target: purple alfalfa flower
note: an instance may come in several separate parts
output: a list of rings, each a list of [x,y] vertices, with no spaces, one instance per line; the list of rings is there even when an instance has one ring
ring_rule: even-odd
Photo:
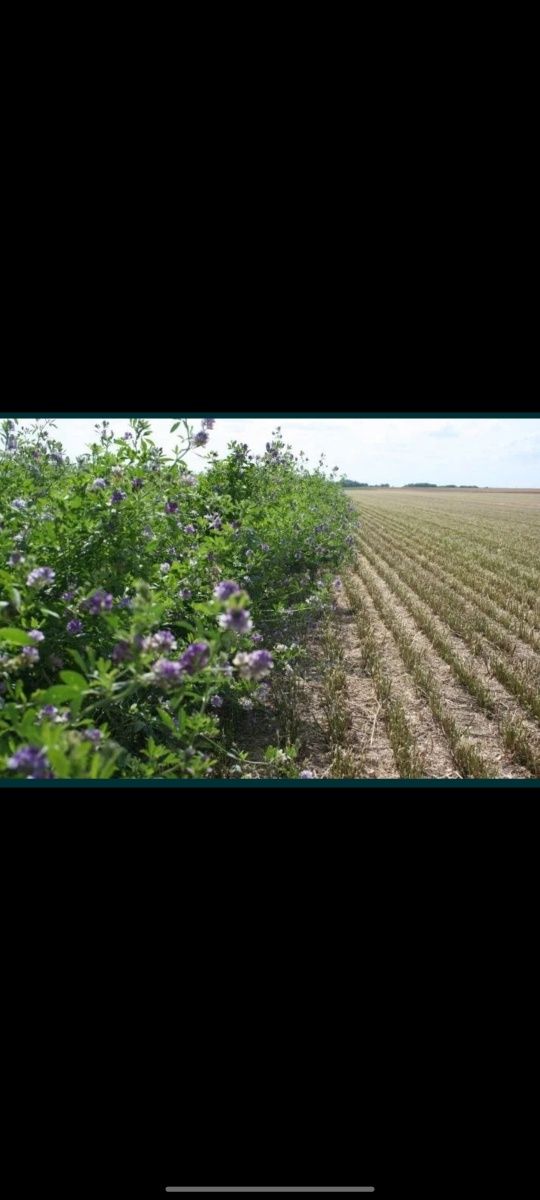
[[[120,489],[115,489],[112,494],[111,498],[111,502],[114,504],[121,503],[126,497],[127,493]]]
[[[9,769],[25,772],[28,779],[53,778],[49,765],[45,749],[31,745],[26,745],[17,750],[7,761],[7,765]]]
[[[161,575],[166,575],[170,572],[171,566],[170,562],[165,562],[160,564],[159,569]]]
[[[249,611],[242,608],[231,608],[225,613],[221,614],[218,618],[218,623],[221,629],[232,632],[238,635],[248,633],[252,628],[253,623]]]
[[[100,490],[107,487],[107,484],[105,479],[101,477],[97,477],[90,486],[90,490],[94,491]]]
[[[53,779],[53,774],[47,759],[47,751],[40,746],[33,746],[29,745],[20,747],[7,761],[7,765],[10,770],[18,770],[25,773],[27,779]]]
[[[33,629],[28,632],[28,636],[35,642],[41,642],[45,640],[45,635],[41,630],[37,629]]]
[[[256,645],[260,644],[263,640],[263,636],[259,633],[255,631],[252,635],[252,642]]]
[[[145,640],[146,644],[143,648],[148,649],[154,649],[173,650],[177,648],[177,643],[171,631],[167,630],[159,630],[153,635]]]
[[[179,661],[173,661],[163,658],[161,658],[153,664],[151,670],[156,680],[162,683],[174,683],[180,681],[182,674],[182,668]]]
[[[122,640],[114,645],[111,655],[111,659],[114,665],[117,665],[132,657],[132,651],[130,643],[124,640]]]
[[[90,741],[94,744],[97,744],[101,739],[102,735],[100,730],[96,728],[85,729],[82,735],[84,740]]]
[[[140,490],[144,486],[144,482],[143,478],[139,477],[134,477],[132,480],[132,490]]]
[[[56,706],[48,704],[42,707],[39,711],[39,716],[42,718],[54,718],[58,714],[58,710]]]
[[[202,428],[210,430],[214,428],[215,422],[215,418],[202,418]]]
[[[271,653],[265,649],[261,649],[250,653],[248,657],[250,666],[251,677],[255,679],[261,678],[268,674],[273,667],[273,661]]]
[[[273,666],[272,654],[266,650],[259,650],[251,653],[241,652],[235,656],[233,663],[238,669],[239,675],[243,678],[259,680],[269,673]]]
[[[8,565],[13,566],[23,564],[25,561],[25,557],[22,553],[17,551],[11,554],[8,559]]]
[[[123,434],[123,440],[132,440],[133,435],[132,434],[132,433],[128,431]]]
[[[300,772],[299,777],[301,779],[312,779],[317,778],[316,773],[312,771],[308,770],[304,770]]]
[[[27,501],[21,498],[17,498],[11,502],[11,508],[21,511],[27,508]]]
[[[194,525],[192,524],[186,524],[184,527],[184,532],[191,535],[196,533],[196,529]]]
[[[97,589],[87,600],[83,602],[83,607],[87,608],[91,615],[97,615],[103,611],[110,611],[113,606],[113,598],[112,594],[108,593],[103,589]]]
[[[191,589],[187,587],[183,587],[178,593],[179,596],[182,600],[187,601],[191,600],[193,594]]]
[[[118,602],[118,607],[124,609],[131,609],[133,606],[133,600],[129,597],[124,597]]]
[[[222,528],[222,520],[220,516],[216,514],[210,521],[209,524],[209,528],[218,530]]]
[[[35,647],[25,646],[22,649],[22,654],[25,658],[27,662],[33,664],[40,660],[39,651]]]
[[[68,590],[62,594],[60,598],[66,602],[70,601],[74,598],[75,592],[74,590]]]
[[[28,576],[26,581],[28,586],[35,587],[43,587],[53,582],[55,577],[55,571],[49,567],[39,567],[31,571]]]
[[[212,696],[210,700],[210,704],[212,708],[217,709],[215,710],[222,708],[223,704],[223,699],[220,695],[216,694],[216,695]]]
[[[214,589],[213,595],[215,599],[223,601],[229,598],[229,597],[242,591],[238,583],[232,580],[226,580],[219,583]]]
[[[263,683],[257,689],[255,693],[255,697],[259,702],[264,704],[269,702],[271,693],[270,685]]]
[[[182,671],[190,675],[205,668],[208,664],[210,656],[210,648],[208,643],[204,642],[196,642],[187,647],[180,659],[179,664]]]
[[[178,503],[175,501],[167,501],[164,509],[165,513],[170,514],[175,514],[178,510]]]
[[[193,438],[193,445],[197,447],[206,445],[208,441],[209,437],[208,433],[204,430],[201,429]]]
[[[49,456],[52,461],[59,465],[63,464],[64,460],[62,454],[57,451],[52,451]]]
[[[77,618],[73,618],[66,625],[66,630],[71,634],[75,635],[80,634],[83,630],[83,624],[81,620]]]
[[[338,591],[342,589],[342,582],[340,578],[336,577],[333,582],[333,587]]]

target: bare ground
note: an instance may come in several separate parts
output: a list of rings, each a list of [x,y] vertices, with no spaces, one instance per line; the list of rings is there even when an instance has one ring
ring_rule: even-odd
[[[392,694],[400,700],[406,712],[407,721],[417,749],[423,758],[426,776],[436,778],[459,778],[446,736],[433,715],[426,699],[419,691],[402,659],[396,642],[379,615],[363,582],[357,574],[352,577],[366,606],[382,666],[392,683]]]
[[[493,778],[530,778],[530,773],[526,768],[516,764],[502,742],[496,723],[488,718],[479,708],[473,697],[455,678],[452,668],[439,657],[428,638],[418,627],[414,619],[405,607],[394,595],[387,584],[367,561],[360,559],[367,575],[376,583],[384,600],[390,606],[407,632],[414,636],[415,646],[421,650],[425,665],[431,670],[448,710],[456,719],[479,754],[493,764]],[[450,643],[465,665],[473,670],[487,687],[495,700],[500,718],[519,715],[531,737],[538,738],[537,726],[527,718],[519,704],[491,674],[482,662],[466,651],[461,639],[450,631],[417,596],[407,585],[403,585],[415,603],[421,604],[438,629]]]

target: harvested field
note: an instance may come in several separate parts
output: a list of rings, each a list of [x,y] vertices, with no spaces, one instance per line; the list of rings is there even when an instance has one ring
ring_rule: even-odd
[[[334,617],[342,625],[347,647],[346,692],[354,743],[364,767],[358,774],[378,777],[485,778],[523,779],[540,776],[540,491],[380,489],[350,490],[348,496],[360,515],[356,563],[343,578],[344,587]],[[375,711],[377,739],[370,740]]]

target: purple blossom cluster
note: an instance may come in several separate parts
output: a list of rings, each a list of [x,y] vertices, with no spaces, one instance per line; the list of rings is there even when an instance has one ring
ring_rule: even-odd
[[[111,658],[114,665],[118,665],[132,657],[132,649],[130,643],[125,640],[121,640],[114,646],[111,654]]]
[[[209,435],[205,430],[201,429],[193,438],[193,445],[197,447],[206,445],[209,439]]]
[[[25,772],[27,778],[34,779],[53,778],[52,772],[49,765],[45,749],[31,745],[26,745],[17,750],[7,761],[7,765],[9,769]]]
[[[112,594],[108,593],[103,589],[97,589],[87,600],[83,601],[81,606],[88,610],[91,615],[97,615],[104,611],[110,611],[113,606],[113,598]]]
[[[66,625],[66,630],[70,633],[75,635],[80,634],[83,630],[83,624],[81,620],[77,618],[72,618]]]
[[[218,617],[218,623],[221,629],[240,635],[247,633],[252,629],[253,623],[249,611],[242,608],[232,608]]]
[[[196,642],[187,647],[180,659],[179,663],[182,671],[192,675],[207,666],[210,658],[210,648],[208,644],[204,642]]]
[[[165,513],[170,514],[170,515],[175,514],[178,510],[178,503],[175,501],[167,501],[164,509]]]
[[[192,524],[186,524],[184,527],[184,532],[191,535],[196,533],[196,529],[194,525]]]
[[[140,490],[144,486],[144,482],[143,478],[139,477],[134,477],[132,480],[132,490]]]
[[[111,498],[111,502],[115,504],[121,503],[126,498],[127,494],[126,492],[120,489],[115,489],[112,494]]]
[[[39,652],[35,647],[25,646],[22,649],[22,654],[27,662],[30,664],[34,664],[39,661],[40,657]]]
[[[241,592],[242,588],[234,581],[230,580],[226,580],[219,583],[214,589],[213,595],[215,599],[222,601],[226,600],[231,596]]]
[[[94,491],[101,490],[107,487],[107,483],[105,479],[101,477],[97,477],[90,486],[90,490]]]
[[[237,667],[241,678],[252,679],[258,680],[269,674],[274,665],[271,653],[263,649],[249,653],[241,652],[237,654],[233,660],[233,664]]]
[[[39,567],[31,571],[28,576],[26,581],[28,586],[33,587],[41,587],[46,586],[54,581],[55,575],[55,571],[49,567]]]
[[[157,681],[164,683],[172,683],[180,681],[182,674],[182,670],[179,662],[165,658],[161,658],[152,665],[152,673],[155,677]]]
[[[172,650],[176,649],[177,643],[171,631],[167,630],[159,630],[154,635],[144,638],[142,645],[142,649],[147,650],[153,649]]]
[[[202,423],[202,428],[210,430],[214,428],[215,422],[215,418],[203,418]]]

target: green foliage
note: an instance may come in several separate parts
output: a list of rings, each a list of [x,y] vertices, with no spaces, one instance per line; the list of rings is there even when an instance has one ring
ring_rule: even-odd
[[[247,446],[232,442],[225,460],[210,453],[205,471],[191,476],[183,459],[190,448],[201,447],[209,435],[180,417],[171,428],[182,431],[173,454],[168,457],[153,442],[149,420],[132,418],[129,437],[115,438],[106,420],[97,424],[89,452],[70,463],[53,437],[54,421],[38,422],[23,432],[9,421],[0,423],[0,464],[3,486],[0,510],[0,604],[0,775],[10,778],[33,773],[13,764],[22,748],[29,746],[45,752],[48,771],[59,778],[160,777],[198,778],[219,773],[227,751],[229,729],[256,695],[262,677],[247,671],[238,657],[280,642],[280,626],[289,613],[315,615],[328,601],[322,588],[351,549],[355,517],[334,476],[326,477],[322,461],[313,472],[283,443],[279,429],[263,455],[254,458]],[[269,769],[292,770],[295,749],[279,750],[278,759],[267,759]],[[235,580],[238,591],[220,600],[214,590],[222,580]],[[278,677],[288,663],[278,652],[271,668]]]

